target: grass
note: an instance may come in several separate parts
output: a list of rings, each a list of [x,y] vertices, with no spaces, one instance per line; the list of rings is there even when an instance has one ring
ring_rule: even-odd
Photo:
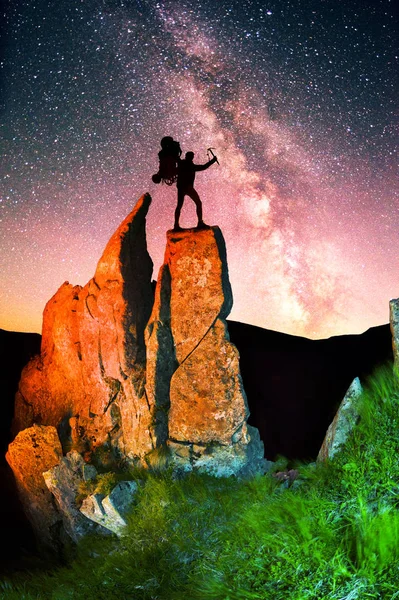
[[[399,385],[390,365],[376,373],[368,383],[361,399],[361,419],[345,447],[331,463],[320,465],[298,465],[300,476],[293,486],[286,488],[271,474],[240,482],[232,478],[223,480],[192,474],[178,480],[168,471],[154,471],[138,477],[142,482],[137,503],[130,516],[127,535],[120,540],[115,538],[87,539],[81,544],[67,566],[58,569],[17,575],[0,583],[0,599],[5,600],[212,600],[336,600],[399,599]]]

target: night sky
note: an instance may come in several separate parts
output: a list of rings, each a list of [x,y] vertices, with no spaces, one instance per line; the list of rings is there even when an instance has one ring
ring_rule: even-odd
[[[399,221],[395,113],[398,95],[397,23],[392,0],[247,1],[61,0],[9,0],[2,21],[1,109],[2,141],[0,220],[0,328],[40,332],[43,307],[64,281],[84,285],[91,277],[109,237],[146,190],[154,197],[148,217],[147,239],[156,278],[163,256],[167,229],[172,228],[177,189],[152,183],[150,176],[158,170],[159,139],[168,134],[180,141],[183,151],[194,150],[196,163],[207,161],[206,147],[213,146],[221,164],[197,175],[196,187],[203,201],[205,222],[220,226],[225,237],[234,299],[232,319],[311,338],[358,332],[388,321],[388,300],[399,295]],[[187,227],[196,223],[194,204],[187,198],[180,223]]]

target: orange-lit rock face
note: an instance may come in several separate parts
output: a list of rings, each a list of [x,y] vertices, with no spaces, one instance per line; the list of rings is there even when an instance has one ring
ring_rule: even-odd
[[[147,356],[147,395],[150,405],[156,408],[158,430],[168,444],[177,465],[185,469],[198,468],[218,474],[244,473],[249,467],[250,457],[255,471],[262,467],[263,446],[256,432],[248,433],[246,422],[248,415],[247,403],[240,376],[238,351],[229,340],[225,319],[232,307],[232,297],[228,274],[224,240],[218,227],[203,230],[190,230],[177,233],[168,232],[165,260],[159,275],[153,311],[146,332]]]
[[[151,199],[145,194],[111,238],[99,262],[94,276],[83,288],[65,283],[47,304],[44,313],[42,351],[23,371],[16,405],[15,426],[17,430],[37,423],[56,426],[65,450],[77,450],[89,462],[95,454],[103,466],[111,468],[112,461],[121,459],[133,462],[160,445],[167,444],[175,458],[179,456],[189,469],[200,463],[203,468],[220,474],[245,472],[251,460],[258,471],[263,459],[263,448],[256,431],[247,427],[248,409],[240,375],[238,350],[230,343],[225,320],[233,304],[223,237],[218,227],[168,233],[164,264],[159,275],[154,302],[151,284],[152,264],[146,248],[145,219]]]
[[[119,452],[128,455],[142,455],[153,448],[150,425],[152,419],[144,393],[145,348],[144,331],[152,308],[153,294],[151,286],[152,262],[146,249],[145,219],[151,200],[147,193],[140,200],[109,241],[99,262],[93,279],[83,288],[64,283],[47,305],[44,312],[41,356],[28,365],[23,372],[16,404],[15,423],[16,431],[35,422],[57,426],[65,442],[69,436],[78,444],[80,451],[90,451],[108,442]]]
[[[170,389],[169,437],[176,441],[207,444],[213,442],[228,444],[232,442],[233,435],[241,427],[248,417],[248,412],[240,375],[238,350],[228,340],[225,321],[218,319],[196,348],[179,367],[172,378]]]
[[[62,447],[55,428],[51,426],[41,426],[35,425],[19,433],[9,446],[6,458],[14,474],[19,494],[26,513],[39,538],[45,546],[52,547],[57,542],[54,538],[55,524],[61,521],[60,516],[54,506],[52,496],[47,487],[42,473],[57,465],[62,457]]]
[[[232,294],[228,275],[225,245],[220,229],[215,227],[203,230],[177,233],[169,232],[165,258],[172,280],[170,298],[171,330],[175,346],[176,357],[179,363],[183,362],[203,338],[218,317],[226,319],[232,307]]]

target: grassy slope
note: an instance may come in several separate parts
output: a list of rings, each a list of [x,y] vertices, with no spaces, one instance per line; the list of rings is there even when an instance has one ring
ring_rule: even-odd
[[[284,488],[270,475],[243,482],[192,475],[176,481],[167,473],[145,474],[138,502],[131,516],[127,536],[120,541],[114,539],[86,540],[78,549],[68,566],[51,572],[17,576],[0,584],[0,598],[7,600],[76,600],[139,600],[143,599],[226,600],[308,600],[399,599],[399,459],[399,384],[390,367],[374,375],[363,395],[361,420],[345,449],[332,463],[323,466],[305,465],[300,467],[300,478],[292,488]]]

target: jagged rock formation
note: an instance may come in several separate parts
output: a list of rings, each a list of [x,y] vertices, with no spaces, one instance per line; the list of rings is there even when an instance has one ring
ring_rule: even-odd
[[[144,390],[145,364],[144,330],[152,309],[153,295],[151,284],[152,262],[146,248],[145,219],[151,200],[147,193],[140,200],[109,241],[99,262],[94,276],[84,288],[64,283],[47,305],[44,312],[41,354],[31,361],[23,371],[16,400],[14,427],[16,433],[36,422],[56,426],[64,447],[71,444],[81,452],[93,453],[98,447],[107,447],[118,456],[133,457],[145,454],[153,448],[151,418]]]
[[[133,484],[121,485],[107,497],[89,496],[79,511],[76,501],[79,484],[96,472],[86,464],[94,463],[110,471],[118,464],[151,464],[151,451],[167,446],[172,464],[179,469],[208,471],[218,476],[243,475],[266,470],[258,430],[247,425],[248,409],[240,375],[238,350],[230,341],[225,320],[233,304],[223,237],[218,227],[168,234],[165,262],[161,269],[154,298],[151,281],[152,265],[146,246],[145,221],[151,198],[146,193],[110,239],[98,264],[94,277],[83,288],[65,283],[47,304],[44,311],[41,354],[33,359],[23,371],[16,400],[14,427],[16,432],[23,430],[10,445],[7,459],[14,472],[23,501],[44,544],[55,548],[57,543],[56,527],[75,542],[94,527],[120,533],[125,525],[123,514],[135,489]],[[40,450],[30,456],[31,446]]]
[[[358,400],[362,393],[362,387],[359,379],[355,378],[346,393],[341,403],[333,420],[328,429],[324,440],[318,455],[317,461],[324,461],[328,459],[332,459],[343,446],[359,420]]]
[[[257,430],[247,425],[248,409],[239,369],[239,358],[237,349],[229,340],[225,319],[231,310],[232,296],[228,273],[224,241],[219,227],[202,230],[190,230],[177,233],[168,231],[165,259],[159,275],[154,307],[146,332],[147,358],[147,396],[151,406],[157,406],[162,417],[158,419],[160,437],[167,442],[175,463],[184,470],[196,469],[210,471],[217,475],[226,475],[257,471],[263,468],[263,447]]]

